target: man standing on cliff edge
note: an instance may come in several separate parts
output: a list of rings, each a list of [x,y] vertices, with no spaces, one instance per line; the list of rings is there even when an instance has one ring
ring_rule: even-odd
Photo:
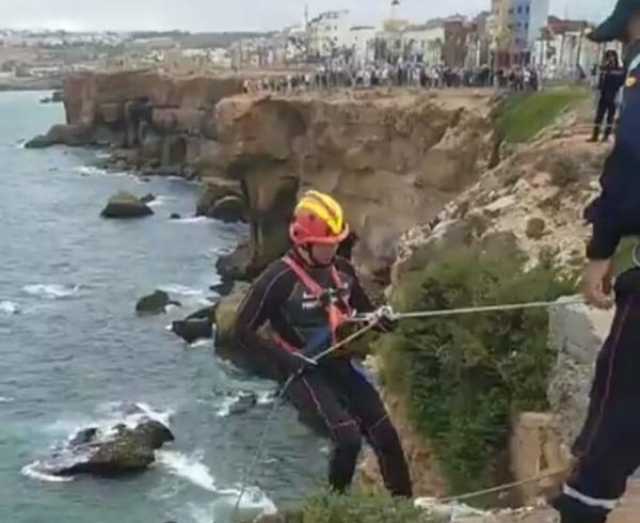
[[[588,36],[595,42],[620,40],[626,44],[625,63],[627,71],[622,109],[615,147],[606,162],[601,180],[602,192],[598,199],[590,205],[585,214],[593,226],[593,235],[587,250],[589,260],[584,277],[584,291],[587,301],[598,308],[609,309],[615,304],[610,292],[615,289],[616,314],[611,332],[598,358],[587,421],[572,450],[578,462],[561,495],[552,502],[561,515],[563,523],[604,523],[625,493],[628,480],[640,465],[640,417],[637,412],[640,395],[640,265],[618,277],[613,290],[613,257],[623,236],[640,234],[640,0],[619,0],[612,16]]]

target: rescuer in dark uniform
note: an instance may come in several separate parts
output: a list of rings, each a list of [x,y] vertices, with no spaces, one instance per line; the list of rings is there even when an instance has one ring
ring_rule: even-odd
[[[373,311],[373,306],[360,284],[353,268],[347,260],[337,256],[338,246],[350,236],[342,208],[331,196],[314,191],[308,191],[297,205],[290,230],[293,247],[287,255],[273,263],[257,280],[240,308],[236,324],[235,339],[240,346],[275,365],[282,380],[295,375],[287,391],[287,397],[303,418],[313,417],[320,422],[333,441],[333,450],[330,462],[329,482],[334,490],[342,493],[351,483],[364,436],[376,453],[385,485],[393,496],[412,497],[412,487],[405,458],[398,435],[375,388],[347,352],[340,351],[314,365],[309,362],[338,341],[339,332],[353,312],[364,313]],[[265,340],[258,332],[268,322],[271,332],[270,340]],[[382,318],[381,326],[392,326]]]
[[[640,235],[640,0],[619,0],[612,16],[588,36],[597,43],[621,39],[626,45],[625,57],[626,75],[622,106],[615,146],[607,160],[601,180],[602,192],[598,199],[590,205],[585,214],[593,226],[593,235],[587,250],[589,261],[584,274],[584,294],[589,303],[600,308],[609,308],[615,304],[610,291],[615,290],[616,314],[610,335],[604,345],[598,359],[588,418],[573,450],[578,462],[561,495],[552,502],[561,515],[563,523],[604,523],[625,492],[628,480],[640,465],[640,416],[637,411],[640,393],[640,268],[636,267],[619,276],[613,289],[613,257],[623,236]]]
[[[620,90],[624,84],[626,72],[624,68],[620,66],[618,55],[615,50],[608,50],[605,55],[604,61],[601,67],[598,87],[600,94],[596,115],[595,124],[591,141],[596,143],[600,136],[601,128],[606,115],[607,121],[603,138],[604,142],[608,141],[613,129],[617,108],[617,101]]]

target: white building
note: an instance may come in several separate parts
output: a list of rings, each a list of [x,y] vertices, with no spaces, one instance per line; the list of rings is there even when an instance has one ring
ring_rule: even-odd
[[[293,63],[305,61],[307,53],[307,32],[304,24],[298,24],[284,29],[282,33],[283,34],[284,42],[283,58],[286,63]]]
[[[375,41],[378,30],[372,26],[355,26],[350,29],[349,41],[349,45],[353,53],[352,59],[355,66],[362,67],[367,64],[373,62],[375,58]]]
[[[347,9],[338,11],[326,11],[310,21],[308,25],[309,37],[309,50],[311,55],[320,58],[329,58],[335,55],[339,51],[348,48],[350,43],[350,13]]]
[[[402,34],[403,47],[405,58],[411,61],[418,61],[432,66],[441,64],[443,57],[443,48],[445,44],[446,34],[446,25],[444,20],[436,20],[420,26],[408,26]]]
[[[553,16],[549,18],[548,24],[535,44],[532,61],[542,72],[544,77],[550,79],[566,79],[577,80],[589,75],[594,66],[598,66],[601,62],[605,49],[610,48],[617,50],[620,55],[622,50],[621,45],[617,44],[602,45],[591,42],[586,36],[589,24],[585,21],[561,20]]]

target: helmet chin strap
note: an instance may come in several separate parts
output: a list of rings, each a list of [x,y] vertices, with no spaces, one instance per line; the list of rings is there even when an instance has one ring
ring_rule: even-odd
[[[329,267],[334,263],[335,257],[328,263],[321,263],[314,257],[312,248],[313,244],[306,244],[297,248],[303,252],[314,267],[323,268]]]

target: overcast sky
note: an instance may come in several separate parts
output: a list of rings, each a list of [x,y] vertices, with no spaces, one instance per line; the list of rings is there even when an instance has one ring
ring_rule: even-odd
[[[0,27],[21,28],[45,28],[76,30],[129,30],[133,29],[154,30],[179,29],[193,31],[271,30],[303,21],[305,0],[0,0]],[[491,0],[401,0],[401,16],[419,22],[434,17],[456,13],[471,14],[488,8]],[[372,24],[378,22],[390,12],[390,0],[306,0],[311,16],[323,10],[344,8],[351,10],[354,24]],[[551,0],[552,12],[559,15],[594,20],[602,18],[609,12],[615,0]]]

